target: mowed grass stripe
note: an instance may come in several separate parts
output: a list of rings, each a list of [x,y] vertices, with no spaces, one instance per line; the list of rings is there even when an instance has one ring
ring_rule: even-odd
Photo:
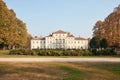
[[[16,63],[10,62],[12,63],[5,62],[1,62],[0,65],[0,80],[119,80],[120,78],[120,63],[101,63],[103,62],[95,63],[79,63],[81,62],[73,63],[43,63],[37,62],[33,63]]]
[[[66,80],[74,80],[72,79],[77,80],[81,80],[85,78],[85,74],[79,70],[73,67],[67,66],[60,66],[61,68],[62,69],[66,71],[67,73],[68,71],[67,75],[65,75],[63,79]]]

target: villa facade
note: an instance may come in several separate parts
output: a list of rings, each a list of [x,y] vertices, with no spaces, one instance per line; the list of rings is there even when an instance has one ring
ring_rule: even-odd
[[[55,32],[54,32],[51,34],[45,37],[33,38],[31,41],[31,49],[81,49],[79,48],[87,49],[88,47],[88,40],[84,38],[78,37],[73,36],[71,33],[60,30],[59,30]]]

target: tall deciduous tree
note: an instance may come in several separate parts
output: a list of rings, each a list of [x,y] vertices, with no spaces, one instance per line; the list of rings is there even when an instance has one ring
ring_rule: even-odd
[[[11,9],[11,10],[8,9],[5,3],[1,0],[0,1],[0,47],[3,48],[7,47],[8,48],[16,47],[19,48],[26,46],[27,39],[27,35],[28,33],[27,34],[26,24],[21,20],[17,18],[15,13],[14,10]]]
[[[90,41],[89,45],[90,45],[91,48],[99,48],[99,43],[96,37],[93,37]]]
[[[27,34],[27,39],[26,46],[24,46],[28,49],[32,48],[31,47],[31,42],[32,36],[29,34]]]
[[[99,41],[103,40],[101,39],[106,39],[109,46],[115,46],[120,47],[120,5],[117,7],[116,7],[112,13],[109,13],[111,14],[107,16],[104,21],[97,21],[93,29],[93,34],[95,38],[96,36]]]
[[[103,38],[100,42],[100,47],[105,49],[106,48],[108,47],[107,40]]]

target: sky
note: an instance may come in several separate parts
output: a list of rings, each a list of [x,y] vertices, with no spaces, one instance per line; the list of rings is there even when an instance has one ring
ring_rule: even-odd
[[[28,32],[34,37],[35,36],[46,36],[53,32],[58,30],[62,30],[68,32],[69,32],[76,36],[80,36],[86,38],[92,37],[93,31],[92,33],[92,29],[95,24],[98,20],[102,20],[102,21],[112,12],[114,11],[112,10],[120,4],[120,0],[3,0],[6,4],[9,9],[13,9],[15,12],[17,17],[26,23]]]

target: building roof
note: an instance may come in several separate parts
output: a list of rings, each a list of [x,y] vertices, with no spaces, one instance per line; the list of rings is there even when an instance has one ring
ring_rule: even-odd
[[[44,37],[39,40],[45,40],[45,37]]]
[[[75,37],[73,35],[69,35],[66,37]]]
[[[63,34],[67,33],[67,32],[60,30],[53,32],[53,34]]]
[[[48,37],[52,37],[52,34],[47,35],[49,36],[45,36]]]
[[[76,41],[77,40],[87,40],[87,39],[80,37],[76,37],[72,34],[71,33],[60,30],[54,32],[53,33],[48,35],[49,36],[41,37],[43,36],[39,37],[36,37],[31,40],[45,40],[45,37],[52,37],[53,34],[67,34],[66,38],[67,37],[74,37]]]
[[[40,37],[38,38],[32,38],[32,40],[45,40],[45,37]]]
[[[87,40],[87,39],[80,37],[75,37],[75,40]]]

